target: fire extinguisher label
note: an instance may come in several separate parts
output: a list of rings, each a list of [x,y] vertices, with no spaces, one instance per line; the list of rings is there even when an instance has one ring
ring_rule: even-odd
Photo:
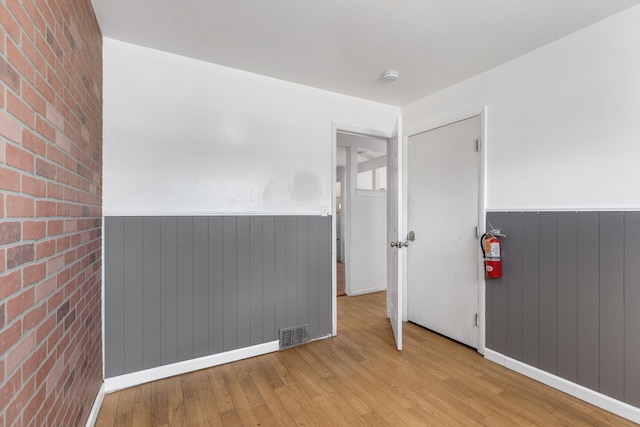
[[[500,256],[500,247],[499,243],[491,243],[490,246],[490,251],[488,255],[489,257],[494,258],[499,258]]]

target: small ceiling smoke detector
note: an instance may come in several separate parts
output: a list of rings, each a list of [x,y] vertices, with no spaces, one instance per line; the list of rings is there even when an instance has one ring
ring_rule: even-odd
[[[392,82],[398,79],[399,74],[397,70],[387,70],[382,74],[382,78],[384,82]]]

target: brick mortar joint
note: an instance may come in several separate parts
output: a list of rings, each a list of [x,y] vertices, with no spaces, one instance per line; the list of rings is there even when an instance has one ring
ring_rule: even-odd
[[[49,178],[37,174],[35,164],[36,160],[40,159],[48,163],[57,168],[59,167],[86,182],[96,186],[98,188],[102,189],[102,184],[95,183],[94,181],[84,177],[73,170],[67,167],[63,164],[58,163],[39,154],[34,152],[23,145],[7,140],[2,141],[7,145],[22,149],[34,157],[34,171],[32,172],[23,170],[18,167],[7,164],[6,161],[0,164],[5,168],[14,172],[37,179],[43,182],[49,182],[89,195],[97,195],[97,194],[72,185]],[[95,173],[86,163],[80,161],[79,159],[72,157],[70,153],[67,153],[72,160],[85,167]],[[58,145],[53,142],[45,140],[45,143],[58,147]],[[10,190],[0,190],[3,191],[12,191]]]
[[[75,141],[70,138],[67,132],[57,127],[43,115],[36,111],[32,105],[27,102],[26,103],[34,114],[34,126],[31,127],[24,123],[16,116],[8,112],[6,104],[1,111],[5,112],[16,119],[16,122],[20,124],[22,130],[26,129],[39,136],[44,140],[55,145],[55,141],[50,141],[42,134],[35,129],[35,121],[37,117],[43,118],[45,122],[51,125],[62,132],[77,149],[84,151]],[[92,154],[101,155],[101,152],[97,149],[91,141],[93,138],[101,140],[101,135],[94,135],[95,132],[91,131],[87,125],[84,125],[90,133],[90,137],[84,141],[86,146],[91,150]],[[78,122],[82,123],[74,108],[64,99],[64,93],[61,94],[54,90],[55,96],[71,113]],[[7,60],[7,64],[9,64],[20,77],[21,82],[30,86],[39,96],[43,96],[42,92],[37,89],[33,84],[24,78],[15,68],[11,62]],[[75,127],[68,118],[63,117],[65,123],[69,125],[78,135],[82,136],[82,130]],[[40,76],[44,81],[48,80],[28,57],[26,57],[34,68],[35,75]],[[13,90],[10,86],[6,86],[6,90],[18,98],[23,99],[20,94]],[[72,95],[73,100],[79,108],[83,107],[82,103]],[[43,97],[45,104],[52,106],[56,111],[60,111],[53,104]],[[0,57],[7,59],[5,52]],[[58,78],[58,73],[52,68],[54,73]],[[101,113],[101,110],[98,105],[92,107],[96,107]],[[100,93],[100,99],[102,99],[102,90]],[[88,99],[92,101],[92,96]],[[75,88],[79,89],[77,84]]]
[[[83,288],[91,289],[93,280],[96,279],[101,282],[101,278],[95,273],[88,277],[67,296],[62,299],[59,304],[45,314],[43,318],[28,329],[23,328],[25,317],[29,315],[33,310],[48,304],[49,299],[53,297],[55,292],[42,299],[36,304],[29,306],[29,309],[21,313],[5,325],[3,329],[6,330],[14,326],[17,322],[21,323],[20,331],[21,329],[20,338],[12,346],[8,347],[2,355],[0,355],[0,360],[5,359],[10,352],[21,345],[24,337],[33,332],[37,332],[38,328],[44,324],[48,320],[53,317],[57,317],[57,311],[65,302],[69,302],[69,310],[59,322],[56,318],[56,324],[24,358],[25,360],[42,346],[48,346],[48,339],[53,334],[60,323],[64,323],[64,320],[70,312],[78,306],[83,304],[84,295],[81,295],[75,305],[71,307],[71,299],[76,294],[82,292]],[[5,378],[9,377],[14,374],[16,369],[20,369],[21,365],[17,365],[13,371],[9,372],[5,372]],[[73,280],[86,270],[85,269],[65,283],[65,286],[70,284]],[[46,352],[47,356],[54,352],[57,346],[56,342],[51,351]],[[82,312],[76,313],[76,319],[79,319]],[[0,303],[4,303],[7,301],[3,299]],[[66,334],[68,328],[64,327]],[[84,305],[89,305],[87,300]]]
[[[40,389],[44,388],[47,394],[52,394],[58,399],[60,394],[65,395],[64,386],[58,387],[60,380],[64,378],[64,384],[70,377],[70,373],[63,377],[62,373],[66,371],[71,372],[70,368],[73,360],[62,356],[55,358],[55,354],[59,352],[62,340],[62,336],[51,348],[45,352],[45,355],[37,366],[33,370],[30,376],[21,380],[18,389],[13,398],[6,402],[4,407],[0,411],[1,413],[14,402],[19,396],[20,392],[29,381],[33,381],[35,385],[33,393],[29,396],[28,403],[39,394]],[[53,386],[53,390],[47,390],[47,381],[42,381],[39,385],[36,381],[36,377],[39,371],[48,361],[50,356],[54,356],[55,361],[63,360],[61,374]],[[78,342],[83,340],[87,336],[91,336],[91,330],[85,330],[79,337],[75,334],[74,338],[69,340],[62,350],[69,348],[79,348]],[[47,336],[24,357],[25,360],[32,356],[42,348],[48,347],[48,339],[55,329],[54,327]],[[72,382],[76,388],[82,386],[80,379],[81,377],[76,373]],[[12,377],[23,365],[18,365],[13,371],[6,373],[6,377]],[[35,410],[36,415],[45,403],[44,399]],[[19,345],[19,341],[3,354],[3,359],[9,351]],[[102,371],[94,372],[96,376],[97,380],[101,380]],[[20,417],[28,405],[26,403],[20,411]],[[34,326],[35,328],[45,322],[44,320]],[[52,411],[56,407],[51,407],[48,412]],[[90,401],[85,403],[90,406]],[[79,287],[76,291],[80,291]],[[70,334],[70,331],[65,332]]]
[[[7,276],[17,271],[21,271],[31,266],[45,264],[54,258],[63,257],[69,253],[82,247],[89,246],[96,243],[96,248],[86,253],[76,260],[71,264],[65,264],[64,268],[48,273],[41,279],[31,284],[24,286],[21,285],[18,290],[0,299],[0,304],[5,302],[21,294],[27,289],[38,286],[55,277],[62,272],[66,270],[71,270],[73,267],[92,255],[101,251],[102,240],[101,237],[77,245],[69,248],[62,252],[56,252],[48,257],[39,259],[32,262],[19,265],[6,270],[0,274],[0,277]],[[66,284],[73,280],[103,258],[96,256],[95,262],[90,262],[87,267],[79,271],[75,276],[71,276],[66,282]],[[10,247],[20,246],[20,243]],[[62,287],[57,284],[56,288]],[[3,248],[8,248],[6,244]],[[43,299],[48,299],[48,296]]]

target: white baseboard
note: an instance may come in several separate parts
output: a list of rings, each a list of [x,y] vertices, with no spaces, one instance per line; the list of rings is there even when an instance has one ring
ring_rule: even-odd
[[[257,356],[276,351],[279,349],[279,341],[273,341],[267,343],[230,351],[218,354],[198,358],[162,366],[119,376],[105,379],[104,386],[105,393],[111,393],[122,389],[139,385],[149,382],[203,369]]]
[[[637,423],[640,423],[640,408],[628,404],[610,397],[598,392],[544,371],[496,352],[487,348],[485,351],[485,358],[491,361],[563,392],[601,408]]]
[[[345,288],[345,293],[349,296],[356,296],[361,295],[378,292],[385,291],[387,290],[386,284],[382,286],[367,288],[355,290],[346,290]]]
[[[86,427],[94,427],[98,417],[105,394],[105,386],[103,382],[98,392],[94,401],[93,405],[86,422]]]

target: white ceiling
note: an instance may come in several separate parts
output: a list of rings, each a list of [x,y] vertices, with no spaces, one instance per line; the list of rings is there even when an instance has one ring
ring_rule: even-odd
[[[638,0],[297,0],[92,0],[102,30],[103,36],[285,80],[393,105],[402,106],[517,57],[640,2]],[[395,83],[383,83],[380,77],[383,71],[390,68],[398,69],[400,77]]]

